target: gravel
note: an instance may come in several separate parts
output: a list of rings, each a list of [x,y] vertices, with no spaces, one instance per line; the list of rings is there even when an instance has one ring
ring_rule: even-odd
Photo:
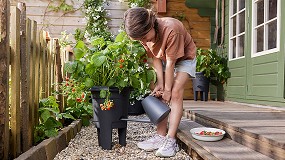
[[[149,152],[139,149],[136,144],[140,141],[142,141],[153,135],[155,132],[155,126],[149,123],[132,122],[128,122],[127,131],[127,146],[120,146],[118,140],[118,136],[117,129],[113,129],[113,141],[112,139],[113,146],[112,150],[103,150],[98,144],[97,133],[97,129],[92,122],[90,126],[84,127],[81,130],[75,137],[75,138],[70,141],[68,147],[63,150],[57,154],[54,160],[115,160],[127,160],[129,159],[134,160],[138,159],[147,160],[191,160],[191,158],[186,154],[184,150],[180,149],[177,153],[175,157],[167,158],[160,158],[155,156],[155,151]],[[145,115],[141,115],[139,116],[129,116],[129,118],[145,118]]]

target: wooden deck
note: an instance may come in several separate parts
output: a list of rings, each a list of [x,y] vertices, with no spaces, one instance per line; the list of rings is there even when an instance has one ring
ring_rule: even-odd
[[[246,151],[248,149],[258,153],[253,155],[252,157],[259,154],[260,153],[273,159],[285,159],[285,109],[279,108],[277,111],[277,108],[261,106],[255,106],[228,102],[206,101],[208,102],[200,101],[184,101],[184,117],[185,117],[193,121],[199,125],[224,129],[227,133],[225,138],[220,142],[227,146],[236,143],[236,147],[240,147],[239,145],[243,146]],[[200,147],[206,150],[210,154],[218,159],[226,159],[234,152],[228,152],[224,153],[224,156],[221,156],[219,149],[215,148],[215,151],[211,151],[208,146],[204,145],[212,142],[202,143],[192,139],[190,140]],[[186,137],[189,132],[189,126],[194,124],[191,122],[182,121],[178,133],[178,138],[180,132],[184,136],[184,142]],[[199,155],[203,159],[207,159],[207,157]],[[224,147],[217,147],[222,150]],[[183,137],[181,139],[183,142]]]

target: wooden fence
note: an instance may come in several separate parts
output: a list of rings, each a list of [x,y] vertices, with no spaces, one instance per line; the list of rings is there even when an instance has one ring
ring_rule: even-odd
[[[18,6],[10,6],[9,1],[7,0],[0,0],[0,8],[2,12],[0,14],[0,58],[0,159],[6,159],[15,158],[33,146],[33,134],[35,125],[38,123],[38,114],[39,100],[48,97],[56,88],[51,84],[62,82],[62,64],[64,60],[61,59],[61,53],[58,39],[52,39],[47,37],[48,33],[44,31],[37,31],[37,22],[31,20],[26,17],[26,8],[24,3],[18,3]]]

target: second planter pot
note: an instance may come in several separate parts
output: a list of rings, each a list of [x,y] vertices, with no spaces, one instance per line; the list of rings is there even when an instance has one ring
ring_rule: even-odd
[[[198,98],[198,94],[200,91],[200,97],[201,101],[206,101],[208,100],[209,84],[210,82],[208,78],[204,76],[205,75],[201,72],[196,72],[196,78],[192,79],[193,85],[194,99],[196,102]]]

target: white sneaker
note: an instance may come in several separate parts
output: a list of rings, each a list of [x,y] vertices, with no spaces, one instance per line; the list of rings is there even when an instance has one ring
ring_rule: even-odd
[[[141,149],[148,151],[152,151],[161,147],[162,146],[165,139],[165,136],[162,136],[158,134],[155,134],[154,136],[149,139],[138,143],[137,146]]]
[[[176,143],[176,139],[171,138],[167,136],[165,139],[164,144],[156,151],[155,155],[159,157],[170,157],[175,156],[176,152],[180,151],[179,150],[179,148],[177,144]]]

